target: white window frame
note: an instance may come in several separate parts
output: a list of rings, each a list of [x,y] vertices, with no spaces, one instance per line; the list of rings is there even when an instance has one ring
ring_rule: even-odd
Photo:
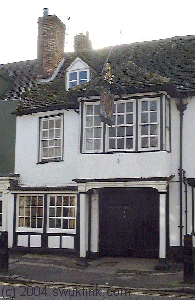
[[[113,117],[115,120],[114,124],[112,126],[108,126],[107,124],[106,133],[106,148],[108,152],[120,152],[129,151],[127,152],[135,151],[136,128],[136,103],[135,99],[131,99],[127,100],[116,100],[114,106],[115,104],[114,114],[113,112]],[[115,147],[115,149],[109,148],[109,140],[111,139],[115,140],[115,146],[117,146],[117,140],[121,138],[124,138],[117,135],[117,132],[120,127],[125,127],[124,132],[125,130],[124,139],[124,147],[121,149]],[[132,137],[133,141],[133,147],[131,148],[127,148],[127,138],[128,138],[126,133],[128,127],[132,127],[133,129],[133,133]],[[129,112],[129,115],[133,115],[133,123],[129,123],[129,125],[126,121],[127,113],[126,109],[127,107],[127,103],[133,103],[133,113]],[[116,128],[116,138],[109,137],[109,132],[110,128]],[[118,104],[124,104],[125,106],[125,108],[124,113],[117,112],[117,108]],[[124,116],[124,123],[118,125],[117,122],[117,118],[120,116]]]
[[[144,98],[139,100],[138,109],[138,151],[147,151],[160,150],[160,141],[164,138],[160,136],[160,98],[156,97],[152,98]],[[142,111],[142,102],[146,101],[149,103],[153,101],[156,101],[157,103],[157,110],[155,111],[153,111],[157,113],[157,121],[155,122],[150,122],[150,120],[147,121],[149,122],[142,122],[141,119],[142,112],[147,112],[147,111]],[[148,147],[142,147],[141,144],[141,139],[145,137],[148,138],[149,144],[150,142],[150,138],[154,137],[154,139],[156,135],[158,138],[158,143],[156,147],[152,147],[151,148],[150,143]],[[143,135],[141,134],[142,126],[145,126],[143,125],[148,125],[149,129],[148,134]],[[153,135],[150,131],[151,125],[156,125],[158,126],[157,130],[157,134],[155,134]],[[152,112],[148,108],[148,117],[149,117]]]
[[[100,114],[94,115],[95,110],[95,106],[101,105],[100,104],[99,100],[94,102],[85,102],[84,105],[84,111],[83,130],[83,149],[85,153],[99,153],[103,152],[103,123],[99,118],[100,122],[100,125],[94,126],[96,116],[100,116],[98,115]],[[87,121],[87,106],[88,106],[91,105],[93,106],[93,115],[88,115],[89,117],[92,116],[93,118],[93,122],[92,126],[88,126]],[[87,129],[92,129],[93,131],[93,137],[91,138],[87,138]],[[96,140],[100,140],[100,148],[98,149],[94,149],[94,141]],[[95,134],[95,128],[100,128],[100,132],[101,134],[100,138],[94,136]],[[92,149],[87,149],[87,139],[89,140],[91,139],[93,144],[92,147]]]
[[[16,214],[16,231],[19,232],[43,232],[44,214],[44,195],[42,194],[18,194],[17,197]],[[38,207],[42,208],[42,216],[38,218],[42,218],[42,227],[40,228],[27,227],[23,226],[19,226],[19,218],[25,217],[24,218],[24,219],[28,217],[31,219],[31,215],[32,207],[34,208]],[[26,215],[25,211],[26,207],[25,205],[24,210],[24,215],[20,215],[20,197],[42,197],[43,205],[41,206],[38,205],[34,207],[31,205],[30,204],[29,211],[30,209],[29,214],[30,215]],[[36,215],[36,219],[37,221],[37,216]]]
[[[70,82],[74,82],[76,83],[75,86],[81,84],[83,83],[80,83],[79,82],[79,73],[83,71],[86,71],[87,73],[87,78],[85,82],[82,82],[84,83],[89,82],[90,78],[90,69],[88,65],[78,57],[77,57],[67,69],[66,76],[66,88],[68,91],[71,87],[70,86]],[[70,81],[70,73],[72,73],[75,72],[77,73],[77,79],[75,80]]]
[[[85,83],[89,81],[89,70],[87,69],[79,69],[81,70],[77,70],[69,71],[68,74],[68,89],[72,88],[72,87],[80,84],[84,84]],[[87,74],[87,76],[86,80],[85,80],[81,83],[80,82],[80,73],[83,72],[84,70]],[[74,80],[70,80],[70,77],[71,73],[76,73],[76,77],[78,77]],[[73,83],[71,82],[75,83],[74,85],[70,87],[70,83]]]
[[[2,211],[0,212],[1,218],[0,232],[1,230],[2,232],[3,220],[3,192],[0,192],[0,197],[1,207]]]
[[[56,194],[48,194],[47,217],[47,233],[63,233],[76,234],[76,228],[77,224],[76,220],[77,212],[77,194],[68,193],[64,194],[58,194],[54,193]],[[75,228],[73,229],[54,228],[50,228],[49,221],[51,219],[59,219],[63,221],[64,219],[68,220],[68,224],[70,220],[74,220],[75,226]],[[74,217],[70,216],[66,217],[63,216],[63,208],[67,208],[69,209],[74,208],[75,213]],[[73,196],[75,199],[75,205],[70,205],[70,202],[69,203],[67,206],[63,205],[63,197],[67,197],[69,198],[69,202]],[[62,205],[56,205],[57,203],[57,198],[58,196],[62,197]],[[50,197],[55,197],[55,205],[50,206]],[[55,210],[55,216],[51,216],[50,213],[50,208],[56,209]],[[58,207],[61,208],[61,216],[56,216]]]
[[[63,160],[63,153],[64,135],[63,131],[64,131],[63,125],[63,121],[64,119],[63,114],[59,114],[57,115],[51,115],[43,117],[40,118],[40,129],[39,158],[39,162],[59,161]],[[48,126],[50,122],[54,122],[54,126],[53,129],[51,127],[51,133],[53,131],[53,137],[49,137],[50,132],[49,127],[48,128],[44,128],[44,123],[48,122]],[[44,152],[44,149],[48,151],[48,156],[45,156],[43,152]],[[50,150],[54,152],[54,155],[49,155]],[[57,150],[61,152],[57,156]],[[60,126],[59,128],[59,124],[60,122]]]

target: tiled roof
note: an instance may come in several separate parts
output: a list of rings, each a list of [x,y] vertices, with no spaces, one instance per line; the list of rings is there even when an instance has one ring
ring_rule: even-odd
[[[25,109],[28,112],[40,109],[45,110],[52,107],[54,108],[62,106],[75,108],[78,106],[77,99],[78,93],[84,95],[87,90],[97,93],[102,84],[102,71],[107,58],[111,64],[114,76],[113,83],[114,89],[121,93],[126,90],[131,91],[159,89],[166,86],[175,85],[177,91],[184,95],[188,95],[195,94],[195,36],[187,36],[183,37],[177,37],[169,39],[125,45],[120,45],[99,50],[94,50],[84,51],[80,53],[65,53],[65,61],[53,82],[38,84],[36,81],[36,61],[29,61],[10,64],[0,66],[0,73],[8,75],[12,82],[12,88],[4,95],[4,99],[15,98],[20,99],[18,110],[22,113]],[[78,56],[90,66],[91,70],[91,82],[83,86],[79,86],[69,93],[65,89],[65,76],[67,68],[74,60]]]

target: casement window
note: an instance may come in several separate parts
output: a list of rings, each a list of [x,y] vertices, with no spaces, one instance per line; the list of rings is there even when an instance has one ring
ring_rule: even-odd
[[[63,156],[62,150],[63,148],[63,116],[61,113],[60,115],[50,116],[44,117],[40,119],[40,156],[39,160],[40,162],[62,160]]]
[[[44,204],[43,199],[43,195],[19,195],[18,198],[18,220],[17,218],[18,226],[16,226],[20,229],[29,228],[34,230],[35,229],[42,229],[43,225],[43,210]]]
[[[135,102],[133,99],[132,101],[128,101],[124,102],[123,101],[119,101],[114,104],[113,123],[113,125],[108,127],[108,150],[134,150],[135,146]]]
[[[55,230],[59,231],[60,230],[75,233],[76,231],[76,195],[49,195],[48,217],[48,230],[55,231]]]
[[[88,81],[89,74],[88,76],[88,70],[75,70],[77,71],[69,72],[68,75],[68,88],[72,88],[74,86],[85,83]]]
[[[82,150],[84,153],[115,152],[119,152],[123,151],[128,152],[163,150],[168,147],[165,141],[165,126],[166,112],[165,97],[145,97],[147,98],[142,98],[122,100],[115,100],[113,116],[113,122],[112,127],[101,122],[99,115],[99,101],[91,102],[87,102],[83,103],[83,146]]]
[[[88,152],[98,152],[102,151],[102,138],[103,134],[102,132],[103,128],[102,123],[99,116],[99,102],[96,102],[92,103],[86,103],[85,106],[84,135],[84,143],[85,151]]]
[[[160,149],[160,103],[159,99],[143,99],[145,100],[140,100],[139,111],[139,149],[142,150],[156,149]]]

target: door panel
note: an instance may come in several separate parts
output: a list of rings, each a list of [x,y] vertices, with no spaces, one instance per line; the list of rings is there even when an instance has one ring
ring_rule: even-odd
[[[135,189],[125,188],[127,189],[118,188],[108,189],[104,188],[100,193],[100,234],[99,238],[100,246],[100,255],[104,256],[106,255],[146,257],[158,257],[159,237],[159,196],[156,190],[145,188]]]

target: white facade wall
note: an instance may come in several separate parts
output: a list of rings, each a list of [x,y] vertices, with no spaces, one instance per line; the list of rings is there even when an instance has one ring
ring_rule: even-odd
[[[58,111],[42,113],[37,113],[30,115],[26,115],[19,117],[17,117],[16,136],[15,173],[20,174],[20,185],[29,186],[51,186],[74,185],[72,179],[77,177],[77,159],[79,148],[79,116],[74,110],[64,111]],[[43,117],[47,115],[53,115],[59,113],[64,113],[64,150],[63,161],[58,162],[38,163],[39,143],[39,117]]]

